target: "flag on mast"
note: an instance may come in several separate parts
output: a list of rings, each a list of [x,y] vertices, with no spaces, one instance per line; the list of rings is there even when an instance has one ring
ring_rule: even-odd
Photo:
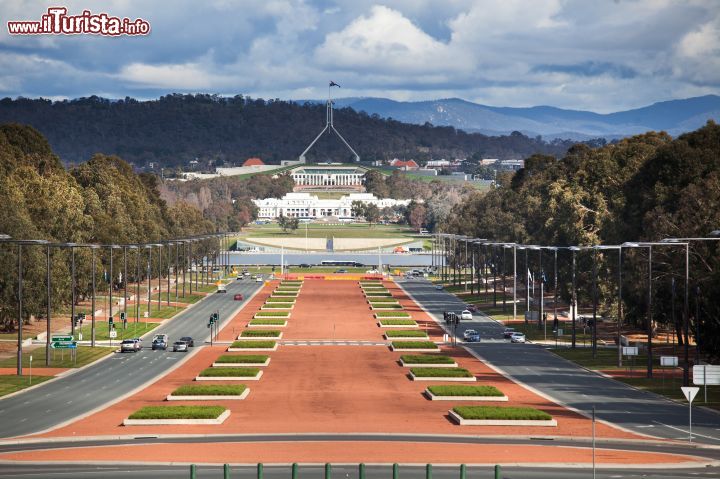
[[[340,88],[341,86],[333,81],[330,81],[329,83],[329,87],[331,87],[336,86]]]

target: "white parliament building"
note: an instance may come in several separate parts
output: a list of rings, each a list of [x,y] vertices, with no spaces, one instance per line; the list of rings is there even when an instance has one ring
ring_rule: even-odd
[[[252,200],[258,208],[258,218],[269,219],[277,218],[281,215],[288,217],[309,218],[335,217],[342,218],[352,218],[352,202],[357,201],[374,204],[380,209],[400,205],[407,206],[411,200],[382,199],[376,198],[372,193],[350,193],[338,199],[319,199],[316,195],[306,192],[287,193],[283,198],[271,198]]]

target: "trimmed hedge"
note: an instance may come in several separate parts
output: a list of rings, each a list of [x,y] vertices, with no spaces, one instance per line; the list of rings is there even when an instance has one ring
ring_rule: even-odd
[[[208,368],[200,372],[199,377],[255,377],[260,371],[260,369],[255,367],[223,367],[221,368]]]
[[[283,325],[288,321],[284,319],[254,319],[249,322],[249,325],[256,325],[254,326],[263,325]]]
[[[379,303],[379,304],[384,303],[394,303],[399,304],[397,299],[392,297],[368,297],[367,300],[370,304]]]
[[[439,349],[435,343],[431,341],[392,341],[392,346],[396,349]]]
[[[129,419],[216,419],[227,409],[222,406],[146,406],[129,415]]]
[[[410,319],[383,319],[379,321],[382,325],[389,326],[413,326],[418,324],[414,320]]]
[[[430,386],[427,388],[434,396],[470,396],[493,397],[501,397],[505,395],[500,390],[493,386],[481,386],[459,385],[439,385],[435,386]]]
[[[404,317],[411,318],[411,317],[410,313],[402,311],[395,312],[393,311],[379,311],[375,313],[374,313],[378,318],[387,317],[395,317],[399,316]]]
[[[247,389],[247,385],[184,385],[173,391],[172,396],[239,396]]]
[[[424,367],[410,368],[410,370],[415,377],[446,377],[457,378],[472,377],[475,375],[463,368],[445,368]]]
[[[265,341],[259,340],[243,340],[239,341],[234,341],[230,346],[230,348],[272,348],[276,346],[276,341],[269,340]]]
[[[296,299],[290,299],[279,297],[269,297],[266,299],[266,303],[294,303]]]
[[[249,363],[263,363],[270,357],[267,355],[222,355],[215,360],[216,363],[238,364]]]
[[[456,406],[452,410],[464,419],[475,420],[491,419],[492,420],[551,420],[552,416],[542,411],[533,408],[525,407],[510,407],[488,406]]]
[[[389,338],[394,337],[407,337],[426,338],[428,337],[427,333],[423,331],[417,330],[388,330],[383,333]]]
[[[242,331],[240,335],[242,337],[280,337],[282,331],[274,330],[260,330],[248,329]]]
[[[389,292],[376,292],[372,291],[374,292],[366,292],[365,295],[368,299],[374,298],[385,297],[392,297],[392,294]]]
[[[272,317],[276,316],[281,317],[289,317],[290,313],[286,311],[260,311],[254,314],[255,317]]]
[[[380,308],[389,309],[395,309],[402,310],[403,308],[404,307],[399,304],[392,304],[377,303],[373,304],[369,305],[374,309]]]
[[[294,303],[287,303],[275,302],[273,303],[266,303],[266,304],[262,306],[262,309],[274,308],[279,309],[291,309],[294,305]]]
[[[425,354],[421,355],[403,355],[399,358],[406,364],[416,364],[420,365],[425,364],[452,364],[456,362],[453,359],[447,356],[430,354]]]

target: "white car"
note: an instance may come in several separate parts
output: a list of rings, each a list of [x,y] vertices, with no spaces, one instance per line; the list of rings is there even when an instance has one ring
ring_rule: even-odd
[[[516,332],[511,335],[510,339],[512,343],[525,343],[526,339],[524,334],[519,332]]]
[[[263,277],[260,275],[258,275],[256,279],[256,282],[258,282],[262,283],[263,281]]]
[[[475,330],[473,329],[468,329],[463,332],[463,337],[466,341],[470,336],[474,335],[476,335],[479,333]]]
[[[472,313],[468,310],[463,310],[460,314],[460,319],[463,320],[471,320],[474,318],[473,317]]]

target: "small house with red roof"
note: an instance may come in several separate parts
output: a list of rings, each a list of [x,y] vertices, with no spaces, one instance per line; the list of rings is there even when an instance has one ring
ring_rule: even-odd
[[[263,166],[265,165],[263,161],[259,158],[255,157],[251,157],[253,158],[248,158],[242,165],[242,167],[257,166]]]

